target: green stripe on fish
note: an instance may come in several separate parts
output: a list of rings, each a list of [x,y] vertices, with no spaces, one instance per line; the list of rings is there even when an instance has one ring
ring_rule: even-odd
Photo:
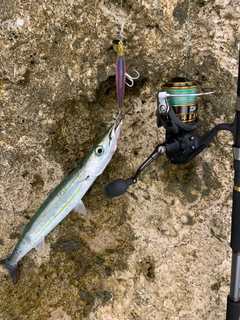
[[[60,183],[48,197],[28,223],[24,229],[23,232],[10,257],[6,259],[0,260],[0,263],[6,266],[14,284],[17,282],[17,266],[20,259],[33,249],[43,244],[45,236],[51,232],[73,209],[79,213],[86,214],[86,210],[82,201],[82,198],[88,190],[94,181],[104,170],[107,165],[110,161],[117,147],[117,143],[123,121],[123,118],[120,121],[116,120],[114,122],[106,132],[104,135],[76,168]]]

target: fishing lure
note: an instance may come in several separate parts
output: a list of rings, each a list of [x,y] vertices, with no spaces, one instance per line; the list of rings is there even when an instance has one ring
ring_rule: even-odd
[[[124,54],[125,56],[125,50],[123,42],[123,34],[124,26],[123,13],[122,6],[123,0],[121,0],[121,27],[120,31],[119,38],[120,39],[117,47],[117,51],[116,72],[116,89],[117,93],[118,105],[120,112],[122,111],[124,95],[125,93],[125,84],[126,84],[130,87],[132,87],[134,83],[134,80],[139,78],[140,75],[138,71],[134,70],[136,73],[136,77],[134,77],[126,73],[126,66],[125,59]],[[126,82],[126,77],[128,80],[128,82]]]
[[[17,282],[17,266],[19,261],[29,252],[34,248],[42,247],[46,235],[50,233],[72,210],[76,211],[82,214],[86,214],[86,210],[82,200],[82,198],[88,190],[94,181],[104,170],[107,165],[110,161],[117,147],[117,141],[120,134],[120,129],[123,122],[123,118],[119,120],[116,119],[97,144],[85,157],[81,163],[64,179],[48,197],[29,222],[25,227],[19,240],[10,257],[6,259],[0,260],[0,263],[6,266],[14,284]]]
[[[136,76],[134,77],[130,75],[126,72],[126,67],[124,55],[125,53],[125,49],[122,41],[120,40],[118,44],[117,51],[116,73],[116,88],[117,92],[118,104],[120,111],[122,110],[124,96],[125,90],[125,85],[129,86],[127,87],[132,87],[134,84],[134,80],[138,79],[140,75],[138,71],[134,69]],[[125,80],[129,79],[128,80],[128,81]]]
[[[123,104],[123,100],[125,91],[126,73],[126,68],[124,56],[124,46],[121,40],[120,40],[118,44],[117,51],[116,73],[116,86],[118,102],[118,106],[120,110],[121,111]]]

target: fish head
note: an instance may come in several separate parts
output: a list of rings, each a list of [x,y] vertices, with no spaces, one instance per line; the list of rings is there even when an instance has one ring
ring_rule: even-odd
[[[120,130],[123,123],[123,117],[121,120],[115,119],[111,126],[109,128],[105,133],[104,135],[93,148],[90,157],[89,161],[90,159],[91,174],[89,175],[97,176],[101,174],[104,170],[107,165],[110,161],[113,155],[117,148],[117,142],[120,134]]]

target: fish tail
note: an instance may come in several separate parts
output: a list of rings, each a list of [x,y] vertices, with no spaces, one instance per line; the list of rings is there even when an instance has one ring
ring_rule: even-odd
[[[15,284],[17,281],[17,263],[12,265],[12,263],[11,265],[8,258],[7,258],[5,259],[0,260],[0,264],[5,266],[4,267],[8,270],[9,275],[10,274],[13,284]]]

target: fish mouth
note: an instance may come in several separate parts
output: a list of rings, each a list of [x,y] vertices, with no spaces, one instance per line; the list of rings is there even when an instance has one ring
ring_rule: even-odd
[[[113,123],[112,126],[111,130],[109,134],[109,140],[111,140],[116,136],[117,132],[119,136],[121,126],[122,126],[124,120],[124,116],[121,117],[117,116],[119,117],[115,118]]]
[[[124,120],[124,116],[123,115],[120,119],[116,119],[115,122],[114,130],[116,131],[119,127],[120,128]]]

